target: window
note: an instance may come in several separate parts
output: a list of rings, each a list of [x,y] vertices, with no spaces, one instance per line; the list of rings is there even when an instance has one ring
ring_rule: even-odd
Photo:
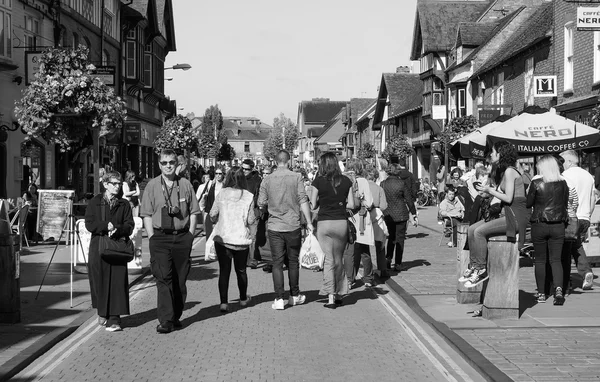
[[[9,13],[7,9],[3,9],[3,7],[10,8],[12,5],[11,0],[0,0],[0,57],[12,58],[12,37],[11,33],[12,29],[11,13]]]
[[[525,102],[527,106],[534,105],[534,59],[535,58],[531,57],[526,60],[525,65],[524,86]]]
[[[109,51],[104,50],[102,53],[102,65],[105,66],[109,65],[110,61],[110,56],[108,52]]]
[[[418,115],[414,115],[413,118],[413,133],[418,134],[419,134],[420,130],[419,122],[419,118]]]
[[[477,103],[478,105],[482,105],[484,101],[485,93],[485,83],[484,81],[480,81],[478,85],[478,90]]]
[[[433,80],[433,105],[445,105],[444,92],[444,85],[442,81],[438,78],[436,76]]]
[[[25,30],[24,32],[25,44],[27,48],[35,49],[37,45],[37,37],[39,34],[39,20],[29,15],[25,15]]]
[[[105,34],[109,36],[114,37],[113,28],[113,17],[110,13],[105,11],[104,14],[104,30]]]
[[[152,71],[153,64],[152,43],[145,45],[144,52],[144,60],[143,77],[143,81],[146,87],[152,87],[152,77],[153,69]]]
[[[136,60],[137,53],[136,28],[133,28],[127,32],[127,39],[125,43],[125,50],[124,48],[125,56],[125,74],[127,78],[135,79],[137,76],[137,58]]]
[[[401,132],[403,135],[407,135],[408,133],[407,121],[406,118],[402,118],[401,121]]]
[[[593,82],[596,83],[600,82],[600,31],[595,31],[594,34],[594,65]]]
[[[570,22],[565,25],[564,30],[564,91],[573,91],[573,74],[574,70],[573,63],[573,50],[574,28],[574,23]]]
[[[458,103],[457,107],[458,111],[458,117],[462,117],[466,116],[466,90],[464,89],[458,89]]]
[[[250,151],[250,143],[249,141],[245,141],[244,144],[244,152],[249,153]]]
[[[78,48],[80,43],[79,35],[77,33],[73,33],[73,48]]]
[[[82,15],[85,18],[90,21],[93,21],[93,9],[94,7],[93,0],[83,0]]]

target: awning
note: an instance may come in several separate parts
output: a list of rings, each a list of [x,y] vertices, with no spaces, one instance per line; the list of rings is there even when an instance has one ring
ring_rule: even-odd
[[[560,112],[593,106],[600,104],[600,95],[589,95],[585,96],[568,99],[564,102],[560,104],[555,106],[556,111]]]
[[[442,132],[442,125],[438,122],[435,120],[431,118],[424,118],[424,122],[428,124],[433,132],[434,135],[437,135]]]

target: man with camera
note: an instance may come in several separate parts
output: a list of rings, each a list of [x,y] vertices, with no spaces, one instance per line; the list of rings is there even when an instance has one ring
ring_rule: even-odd
[[[197,220],[200,209],[191,183],[187,179],[177,176],[176,171],[178,162],[176,153],[170,149],[163,149],[160,155],[160,163],[161,175],[149,181],[144,191],[140,214],[144,221],[144,226],[150,241],[151,271],[156,280],[158,294],[157,309],[159,324],[157,328],[157,333],[168,333],[181,328],[180,318],[182,314],[187,293],[186,284],[187,277],[190,270],[190,257]]]

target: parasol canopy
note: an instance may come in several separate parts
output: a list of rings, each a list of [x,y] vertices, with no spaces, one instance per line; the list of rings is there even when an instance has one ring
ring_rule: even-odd
[[[558,115],[552,111],[541,114],[530,114],[526,113],[516,116],[492,129],[487,136],[487,142],[490,146],[501,140],[506,140],[515,145],[519,153],[533,155],[564,152],[566,150],[578,150],[600,146],[600,133],[597,129]]]

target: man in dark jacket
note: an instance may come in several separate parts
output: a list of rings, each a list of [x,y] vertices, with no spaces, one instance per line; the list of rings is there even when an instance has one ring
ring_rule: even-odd
[[[259,191],[260,190],[261,178],[258,172],[254,171],[254,162],[250,159],[244,159],[241,167],[244,172],[246,179],[247,186],[246,190],[254,195],[254,207],[256,216],[261,216],[257,203]],[[260,260],[260,254],[256,246],[256,241],[257,225],[256,223],[250,227],[251,234],[253,237],[253,241],[249,251],[248,266],[253,269],[256,269],[258,265],[258,260]]]
[[[400,178],[400,174],[403,169],[397,162],[389,166],[388,173],[388,178],[380,184],[383,189],[385,194],[388,207],[384,212],[386,224],[389,232],[386,257],[389,268],[399,272],[401,269],[404,247],[404,243],[407,227],[407,223],[410,217],[409,213],[412,214],[413,222],[414,227],[418,224],[415,205],[411,190],[408,185],[409,183],[404,179]],[[395,265],[392,267],[391,263],[394,256],[394,248],[395,250]]]
[[[419,182],[415,176],[411,172],[406,169],[406,158],[399,158],[398,160],[399,172],[398,177],[406,183],[410,190],[413,201],[415,201],[420,187]]]

